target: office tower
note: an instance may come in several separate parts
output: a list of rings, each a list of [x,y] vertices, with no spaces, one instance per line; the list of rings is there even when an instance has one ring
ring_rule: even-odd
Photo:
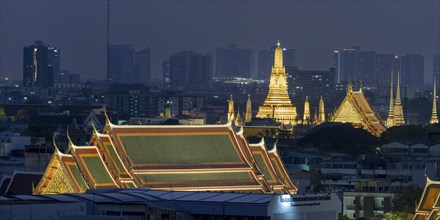
[[[269,79],[274,58],[273,56],[274,54],[275,46],[272,46],[270,50],[259,50],[258,53],[258,74],[256,77],[259,79]],[[283,57],[284,65],[287,66],[296,66],[296,50],[294,49],[282,48],[283,52]]]
[[[151,52],[149,47],[139,51],[135,52],[135,60],[134,60],[136,67],[137,74],[139,78],[139,82],[146,84],[150,83],[151,79]]]
[[[54,78],[60,74],[60,52],[59,48],[44,44],[43,41],[36,41],[35,44],[23,48],[23,85],[26,86],[52,87],[54,84]]]
[[[418,91],[422,89],[424,84],[424,58],[422,55],[418,54],[408,54],[401,57],[401,82],[404,88],[408,89],[411,91]]]
[[[171,81],[172,77],[171,74],[170,61],[168,60],[164,61],[163,60],[162,67],[162,89],[166,90],[170,90],[174,89],[172,87]]]
[[[253,76],[251,76],[252,68],[252,50],[248,49],[237,48],[236,44],[231,44],[226,47],[218,47],[216,50],[216,70],[215,77],[224,77],[228,78],[233,77],[238,77],[249,78]]]
[[[319,100],[322,95],[326,95],[326,99],[332,99],[335,94],[335,70],[336,69],[332,68],[328,71],[308,71],[300,70],[296,67],[290,66],[286,66],[286,73],[288,77],[289,93],[294,97],[301,97],[308,96],[312,102]]]
[[[400,58],[398,55],[394,54],[376,54],[374,65],[374,75],[377,79],[377,83],[376,85],[383,88],[388,87],[389,83],[390,75],[391,72],[397,73],[400,69]]]
[[[163,64],[164,77],[163,75],[164,83],[164,89],[171,90],[205,90],[209,88],[210,79],[212,71],[212,54],[204,54],[198,53],[191,51],[182,51],[174,54],[170,56],[169,61],[165,61]]]
[[[111,84],[124,84],[139,83],[139,78],[137,74],[136,67],[134,61],[134,45],[109,45],[109,61],[108,65],[109,73],[108,79]]]
[[[440,54],[435,54],[433,57],[433,75],[436,79],[440,79]]]
[[[334,52],[334,58],[335,60],[334,65],[336,69],[336,82],[340,83],[344,81],[362,81],[363,84],[370,87],[384,87],[388,86],[389,75],[391,71],[399,72],[399,64],[400,60],[398,56],[394,54],[379,54],[373,51],[363,51],[357,46],[353,46],[352,48],[340,50]]]

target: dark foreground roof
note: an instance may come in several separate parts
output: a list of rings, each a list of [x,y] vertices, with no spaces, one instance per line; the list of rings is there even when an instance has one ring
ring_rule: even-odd
[[[225,206],[229,214],[245,215],[250,214],[253,216],[267,216],[267,206],[275,195],[269,194],[234,193],[212,192],[176,191],[164,191],[145,189],[98,189],[96,190],[88,190],[83,194],[60,194],[30,195],[0,196],[0,206],[3,205],[46,203],[68,203],[87,202],[97,204],[113,204],[136,205],[149,205],[167,209],[171,209],[185,213],[212,214],[218,214],[224,212]]]

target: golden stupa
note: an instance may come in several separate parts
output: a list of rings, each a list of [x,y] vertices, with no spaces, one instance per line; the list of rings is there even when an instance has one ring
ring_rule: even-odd
[[[278,40],[277,47],[275,50],[274,61],[270,78],[269,90],[268,95],[263,105],[259,107],[257,118],[273,118],[277,121],[286,124],[290,124],[295,125],[297,116],[296,107],[292,105],[291,101],[288,94],[287,76],[286,75],[285,68],[283,65],[283,52],[280,46],[280,42]]]

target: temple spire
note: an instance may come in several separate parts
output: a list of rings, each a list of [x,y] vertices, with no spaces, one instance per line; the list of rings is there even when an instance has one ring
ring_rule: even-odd
[[[263,105],[259,107],[259,110],[255,118],[271,118],[275,119],[283,124],[289,124],[296,125],[297,114],[296,111],[296,107],[292,105],[288,92],[287,76],[286,73],[285,68],[283,65],[283,52],[278,41],[277,46],[274,52],[274,64],[271,72],[269,85],[269,89],[267,97]]]
[[[280,41],[278,40],[277,44],[277,48],[275,50],[274,63],[274,67],[277,67],[282,68],[283,66],[283,52],[281,47],[280,46]]]
[[[390,90],[390,99],[389,112],[388,117],[386,122],[386,126],[389,128],[393,126],[394,126],[394,109],[393,104],[394,106],[393,97],[393,71],[391,71],[391,75]]]
[[[304,111],[303,120],[303,124],[308,124],[310,120],[310,104],[308,98],[308,96],[306,96],[306,100],[304,104]]]
[[[394,126],[398,126],[403,125],[405,124],[403,112],[403,108],[402,106],[400,94],[400,72],[398,72],[397,86],[396,97],[394,108]]]
[[[240,115],[240,109],[238,105],[238,110],[236,116],[234,120],[235,120],[234,123],[235,121],[235,125],[241,126],[241,121],[242,123]]]
[[[245,122],[247,122],[247,123],[252,121],[252,105],[250,95],[248,95],[248,97],[246,105],[246,109]]]
[[[434,82],[433,86],[434,84],[433,93],[433,100],[432,115],[429,123],[432,124],[438,123],[439,122],[438,119],[437,115],[436,100],[436,79],[434,76]]]
[[[232,97],[232,95],[230,95],[230,100],[228,102],[228,120],[233,120],[234,116],[234,103]]]
[[[322,123],[326,121],[325,114],[324,102],[322,96],[321,97],[319,103],[319,110],[318,115],[319,123]]]

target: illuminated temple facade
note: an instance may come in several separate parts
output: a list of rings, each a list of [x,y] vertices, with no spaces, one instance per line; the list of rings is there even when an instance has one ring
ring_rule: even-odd
[[[379,137],[382,132],[386,131],[386,128],[383,124],[377,113],[373,109],[366,98],[363,92],[362,88],[357,91],[353,91],[351,83],[350,85],[349,83],[346,96],[341,104],[331,118],[331,121],[335,122],[350,123],[355,127],[363,128],[372,134]]]
[[[270,151],[263,140],[256,144],[249,144],[243,135],[243,129],[238,129],[230,120],[227,124],[217,125],[200,125],[184,126],[180,125],[160,126],[148,126],[114,125],[107,119],[106,125],[101,134],[94,128],[93,134],[89,142],[89,146],[77,146],[69,139],[69,153],[62,153],[56,148],[51,160],[41,180],[34,190],[34,194],[81,193],[88,189],[103,188],[147,188],[160,190],[201,191],[250,192],[272,194],[296,194],[297,189],[292,182],[278,153],[275,145]]]
[[[280,46],[280,42],[278,41],[274,56],[274,63],[271,74],[270,78],[269,91],[266,99],[263,105],[259,107],[257,118],[273,118],[282,123],[295,125],[297,116],[296,107],[292,105],[292,103],[288,94],[287,76],[286,75],[285,68],[283,65],[283,52]]]

